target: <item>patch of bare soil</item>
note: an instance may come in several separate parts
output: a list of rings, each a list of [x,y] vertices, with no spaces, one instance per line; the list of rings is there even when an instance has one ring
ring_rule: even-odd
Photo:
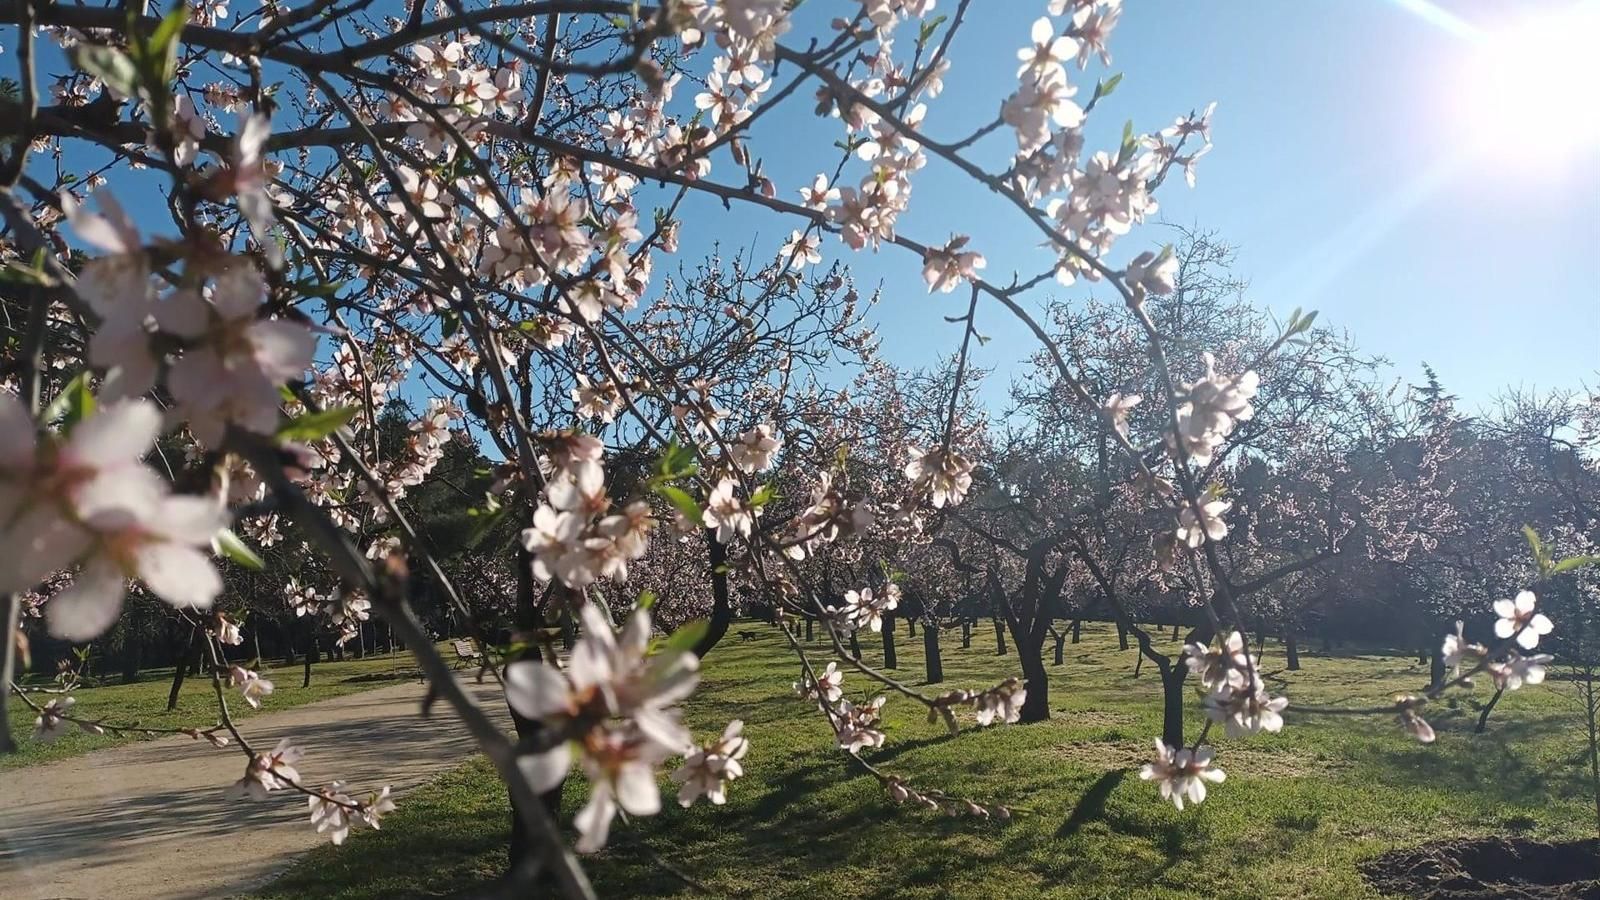
[[[1361,865],[1362,872],[1372,887],[1388,895],[1435,900],[1600,900],[1600,841],[1548,843],[1518,838],[1486,838],[1482,839],[1439,841],[1386,853]]]

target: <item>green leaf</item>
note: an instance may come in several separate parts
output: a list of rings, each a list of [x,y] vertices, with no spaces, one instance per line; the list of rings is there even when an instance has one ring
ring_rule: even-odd
[[[1559,574],[1586,566],[1600,564],[1600,556],[1585,555],[1566,558],[1554,564],[1550,570],[1550,575]]]
[[[280,441],[294,441],[303,442],[316,440],[328,436],[350,422],[360,410],[356,406],[343,406],[305,414],[290,420],[278,429],[276,436]]]
[[[654,606],[658,599],[657,595],[653,591],[646,590],[641,592],[636,601],[636,608],[648,610]]]
[[[217,553],[238,564],[254,571],[262,571],[266,568],[264,561],[230,529],[225,528],[218,531],[213,538],[213,545]]]
[[[507,513],[507,508],[491,495],[487,497],[484,507],[468,509],[468,516],[472,520],[471,527],[464,539],[465,547],[474,548],[504,519]]]
[[[1108,79],[1098,82],[1091,102],[1096,102],[1101,99],[1110,96],[1117,88],[1123,78],[1123,73],[1116,73]]]
[[[769,483],[761,486],[755,491],[750,500],[751,507],[760,507],[765,505],[775,499],[779,496],[777,490],[773,485]]]
[[[153,78],[158,78],[162,86],[175,79],[177,66],[178,37],[188,21],[189,9],[188,4],[179,4],[166,15],[145,44],[145,60],[148,74]]]
[[[710,623],[704,619],[696,619],[682,625],[665,640],[662,645],[663,650],[686,652],[691,651],[709,631]]]
[[[690,521],[699,524],[702,520],[702,512],[699,504],[690,494],[678,487],[668,484],[658,484],[653,486],[654,492],[663,497]]]
[[[80,422],[92,414],[95,408],[95,399],[90,389],[90,371],[82,371],[63,387],[61,391],[44,410],[43,419],[45,423],[60,423],[64,431],[69,432]]]
[[[1541,576],[1546,578],[1551,572],[1550,558],[1547,550],[1543,544],[1541,538],[1531,526],[1524,525],[1522,529],[1525,538],[1529,546]]]
[[[656,478],[665,481],[675,480],[693,475],[698,470],[693,451],[674,440],[664,448],[655,466]]]
[[[126,98],[136,96],[139,83],[138,68],[132,59],[120,49],[101,45],[81,43],[69,50],[71,61],[76,68],[99,79],[116,94]]]
[[[925,46],[928,40],[939,27],[947,20],[947,16],[942,14],[924,22],[921,26],[917,41],[918,48]]]

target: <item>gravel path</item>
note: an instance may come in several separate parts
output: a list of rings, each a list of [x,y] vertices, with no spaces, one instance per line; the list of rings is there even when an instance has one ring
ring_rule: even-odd
[[[110,748],[58,762],[0,773],[0,898],[10,900],[182,898],[223,897],[262,885],[293,862],[298,854],[328,840],[310,827],[305,795],[279,791],[263,802],[225,798],[224,789],[244,773],[245,757],[233,746],[221,751],[182,736]],[[320,786],[337,778],[349,782],[352,794],[390,783],[399,794],[470,758],[476,747],[443,703],[429,720],[418,715],[423,685],[409,682],[252,717],[241,726],[256,748],[269,748],[286,736],[307,753],[298,767],[305,784]],[[467,684],[485,708],[508,728],[509,718],[492,682],[481,685]]]

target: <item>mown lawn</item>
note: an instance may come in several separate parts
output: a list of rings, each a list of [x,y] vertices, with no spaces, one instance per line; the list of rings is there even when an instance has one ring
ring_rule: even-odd
[[[86,719],[102,719],[116,725],[139,725],[152,728],[209,727],[218,722],[215,697],[209,675],[191,676],[184,681],[176,709],[168,713],[166,706],[172,678],[172,668],[147,670],[136,683],[77,688],[72,714]],[[230,713],[237,719],[392,684],[417,676],[417,668],[409,653],[398,651],[392,654],[370,655],[366,658],[317,662],[313,667],[310,687],[302,688],[303,667],[264,667],[261,674],[274,682],[275,692],[264,700],[262,710],[252,710],[233,689],[228,695]],[[131,735],[89,735],[72,726],[52,743],[42,743],[31,738],[36,714],[13,696],[8,712],[11,728],[20,745],[20,753],[0,756],[0,772],[64,758],[144,738]],[[29,697],[42,706],[54,696],[35,692]],[[28,681],[29,687],[51,687],[47,681]]]
[[[1506,696],[1485,735],[1470,733],[1487,688],[1429,716],[1440,736],[1431,748],[1412,743],[1389,718],[1292,715],[1283,734],[1215,743],[1228,778],[1200,807],[1178,812],[1136,775],[1159,728],[1159,685],[1151,669],[1133,677],[1134,652],[1120,652],[1109,627],[1091,627],[1052,673],[1051,722],[946,735],[904,698],[888,702],[889,742],[868,758],[920,786],[1014,804],[1019,811],[1009,824],[955,818],[894,806],[875,781],[851,768],[832,748],[827,723],[789,691],[797,669],[777,633],[761,625],[758,640],[725,642],[706,659],[704,684],[687,708],[697,734],[710,735],[732,717],[743,717],[753,746],[725,807],[677,808],[667,784],[663,814],[614,829],[611,847],[586,861],[602,897],[696,896],[669,868],[691,875],[711,896],[775,898],[1290,897],[1374,897],[1355,864],[1384,850],[1444,836],[1520,833],[1549,838],[1592,836],[1593,808],[1578,764],[1583,748],[1575,704],[1559,681]],[[503,791],[480,759],[404,798],[381,832],[361,831],[342,847],[322,846],[261,894],[262,898],[472,896],[504,871],[507,812]],[[1390,655],[1304,656],[1302,672],[1284,672],[1281,648],[1268,644],[1264,670],[1277,688],[1301,704],[1371,704],[1425,684],[1428,672],[1413,659]],[[997,657],[987,627],[962,651],[958,635],[945,634],[947,685],[981,687],[1016,672],[1016,656]],[[922,681],[921,639],[907,640],[901,624],[900,673],[914,684]],[[587,790],[577,779],[568,782],[561,815],[568,824]],[[866,689],[862,677],[850,676],[845,686],[853,695]],[[866,657],[882,658],[875,640]]]

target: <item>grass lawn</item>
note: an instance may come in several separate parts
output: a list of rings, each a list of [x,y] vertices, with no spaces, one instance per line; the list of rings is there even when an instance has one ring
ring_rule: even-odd
[[[171,668],[146,670],[137,683],[78,688],[72,715],[90,719],[102,718],[116,725],[138,725],[153,728],[193,727],[206,728],[219,722],[211,680],[205,675],[186,678],[175,711],[165,710],[173,672]],[[311,685],[302,689],[303,667],[265,667],[261,674],[274,682],[275,692],[264,700],[262,711],[252,710],[233,689],[228,693],[229,709],[237,721],[259,714],[396,683],[417,676],[417,668],[410,654],[399,650],[392,654],[340,661],[324,660],[313,665]],[[51,744],[31,739],[35,713],[13,696],[9,709],[10,728],[20,744],[20,753],[0,756],[0,772],[50,761],[136,740],[140,737],[108,734],[93,736],[71,727]],[[32,693],[31,699],[43,706],[53,695]],[[49,687],[48,683],[35,680],[28,685]]]
[[[1228,777],[1200,807],[1178,812],[1136,775],[1160,726],[1159,684],[1151,668],[1133,678],[1134,651],[1120,652],[1109,626],[1088,627],[1061,667],[1052,668],[1049,723],[966,731],[952,739],[903,697],[887,703],[888,743],[867,758],[920,786],[1016,805],[1010,824],[951,818],[893,805],[875,781],[855,771],[833,750],[826,721],[788,690],[798,669],[778,634],[761,625],[759,640],[727,640],[705,660],[703,684],[686,709],[697,736],[708,737],[734,716],[745,719],[752,748],[725,807],[678,808],[666,783],[662,815],[613,828],[612,847],[586,861],[602,897],[693,896],[661,861],[692,875],[712,896],[777,898],[1288,897],[1373,897],[1355,863],[1385,850],[1445,836],[1521,833],[1549,839],[1593,836],[1593,811],[1578,764],[1583,747],[1575,705],[1559,680],[1506,695],[1483,736],[1470,733],[1487,688],[1428,715],[1440,736],[1433,747],[1418,746],[1388,717],[1291,716],[1282,734],[1214,743]],[[358,831],[343,847],[322,846],[258,896],[376,898],[473,895],[505,868],[506,795],[480,759],[405,797],[380,832]],[[1371,704],[1427,682],[1427,670],[1412,658],[1384,655],[1304,656],[1302,672],[1286,673],[1281,649],[1269,644],[1263,668],[1276,689],[1304,704]],[[1016,657],[995,655],[992,631],[985,627],[963,651],[957,635],[945,634],[947,686],[985,686],[1016,672]],[[915,684],[923,671],[921,639],[907,640],[900,625],[900,673]],[[587,789],[576,779],[568,780],[561,817],[569,824]],[[850,674],[845,687],[856,697],[865,679]],[[866,656],[882,659],[875,640]]]

